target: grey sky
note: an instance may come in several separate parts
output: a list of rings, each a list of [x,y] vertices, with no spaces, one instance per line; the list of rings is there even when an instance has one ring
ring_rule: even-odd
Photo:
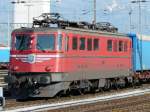
[[[130,29],[130,21],[129,12],[132,8],[131,23],[131,31],[137,33],[138,31],[138,22],[139,18],[138,13],[138,4],[131,4],[131,0],[97,0],[97,22],[100,21],[106,21],[110,22],[114,25],[119,28],[119,32],[128,33],[129,33]],[[51,12],[57,12],[61,13],[64,18],[69,20],[80,21],[86,21],[91,22],[93,17],[93,0],[51,0]],[[0,0],[0,23],[7,23],[8,21],[8,11],[9,13],[9,19],[11,23],[12,21],[13,5],[10,2],[14,0]],[[150,35],[150,20],[149,22],[150,14],[150,6],[149,8],[150,3],[149,0],[146,1],[149,1],[145,3],[141,3],[142,9],[141,7],[142,17],[142,33],[145,34]],[[4,25],[0,24],[0,41],[3,39],[6,43],[7,39],[6,41],[8,35],[7,31],[7,25]]]
[[[138,32],[138,17],[139,19],[138,12],[138,4],[135,4],[131,3],[131,0],[97,0],[97,21],[108,21],[118,27],[120,32],[127,33],[130,31],[130,21],[129,12],[132,8],[132,12],[131,19],[132,27],[131,31],[134,32]],[[63,16],[65,18],[78,21],[87,21],[91,22],[93,17],[93,10],[92,12],[93,6],[93,0],[60,0],[57,3],[58,0],[52,0],[51,9],[52,12],[60,12]],[[150,23],[148,20],[150,14],[150,10],[148,6],[150,5],[149,1],[145,3],[141,3],[142,19],[142,30],[143,34],[149,34]]]

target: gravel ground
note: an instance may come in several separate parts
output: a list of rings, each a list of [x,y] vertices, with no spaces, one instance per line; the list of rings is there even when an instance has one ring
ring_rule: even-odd
[[[73,107],[65,108],[66,109],[52,110],[46,112],[150,112],[150,94],[146,94],[144,95],[138,96],[127,98],[115,100],[110,101],[100,102],[98,103],[85,105]]]
[[[57,111],[64,112],[92,112],[112,112],[130,112],[130,110],[129,111],[128,107],[132,107],[130,109],[134,108],[141,107],[145,109],[149,109],[149,112],[150,112],[150,95],[145,95],[143,96],[135,97],[127,99],[123,99],[111,101],[102,102],[94,104],[80,106],[67,108],[65,109],[49,111],[52,112],[59,112]],[[94,97],[99,95],[103,96],[104,95],[110,95],[115,94],[121,92],[119,93],[124,93],[124,92],[133,90],[133,88],[127,88],[125,89],[115,90],[111,90],[109,91],[92,94],[80,95],[76,96],[72,96],[57,98],[46,99],[46,100],[42,98],[38,99],[33,99],[19,102],[14,99],[8,98],[6,100],[6,104],[5,109],[8,110],[15,109],[13,108],[27,107],[35,105],[41,105],[49,103],[48,104],[54,103],[67,101],[77,99],[84,99]],[[150,84],[146,84],[140,87],[141,88],[145,88],[150,87]],[[144,111],[140,111],[140,109],[139,108],[139,112],[142,112]],[[131,100],[131,104],[130,102]],[[125,108],[126,107],[128,108]]]
[[[63,97],[51,98],[47,99],[43,98],[36,98],[23,101],[16,101],[15,99],[7,98],[6,99],[6,103],[5,107],[6,109],[19,107],[23,107],[32,105],[36,105],[48,103],[49,104],[54,103],[67,101],[80,99],[84,99],[94,97],[100,95],[110,95],[115,94],[120,92],[120,93],[133,90],[133,88],[125,88],[127,89],[115,90],[108,91],[96,93],[91,93],[83,95],[71,96]],[[146,86],[150,86],[150,85],[146,85]]]

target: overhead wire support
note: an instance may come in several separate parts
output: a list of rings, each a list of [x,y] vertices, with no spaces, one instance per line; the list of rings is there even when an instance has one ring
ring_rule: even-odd
[[[94,2],[93,6],[94,4],[93,9],[93,14],[94,12],[93,19],[93,24],[96,24],[96,0],[94,0]]]

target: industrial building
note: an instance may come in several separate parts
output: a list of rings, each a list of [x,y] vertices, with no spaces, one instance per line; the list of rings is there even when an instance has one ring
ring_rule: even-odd
[[[7,0],[3,1],[1,0],[0,3],[0,17],[1,15],[0,22],[0,44],[3,44],[5,46],[9,46],[10,44],[10,36],[11,32],[14,28],[25,27],[31,27],[32,22],[33,18],[38,16],[42,14],[40,13],[49,13],[50,11],[50,0],[11,0],[13,1]]]

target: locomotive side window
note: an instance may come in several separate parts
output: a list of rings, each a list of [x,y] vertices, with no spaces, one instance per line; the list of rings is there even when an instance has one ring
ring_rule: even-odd
[[[72,42],[72,48],[73,50],[77,50],[78,42],[77,41],[77,37],[73,37]]]
[[[85,50],[85,38],[80,38],[80,50]]]
[[[123,41],[119,41],[119,50],[120,52],[123,51]]]
[[[65,51],[68,51],[69,49],[69,37],[67,37],[69,36],[65,37]]]
[[[61,50],[62,48],[62,34],[60,34],[58,35],[57,44],[57,50]]]
[[[50,34],[40,34],[38,35],[37,36],[37,46],[36,46],[38,50],[54,50],[55,43],[55,39],[53,34],[48,35]]]
[[[99,48],[99,39],[94,39],[94,50],[98,50]]]
[[[93,39],[89,38],[87,40],[87,50],[90,51],[92,50],[92,40]]]
[[[124,51],[126,52],[128,48],[127,41],[124,43]]]
[[[107,43],[107,49],[108,51],[112,51],[112,40],[108,40]]]
[[[118,50],[118,44],[117,40],[114,40],[114,52],[117,52]]]
[[[16,50],[28,50],[29,48],[30,39],[31,39],[29,35],[16,35],[16,43],[15,44]]]

